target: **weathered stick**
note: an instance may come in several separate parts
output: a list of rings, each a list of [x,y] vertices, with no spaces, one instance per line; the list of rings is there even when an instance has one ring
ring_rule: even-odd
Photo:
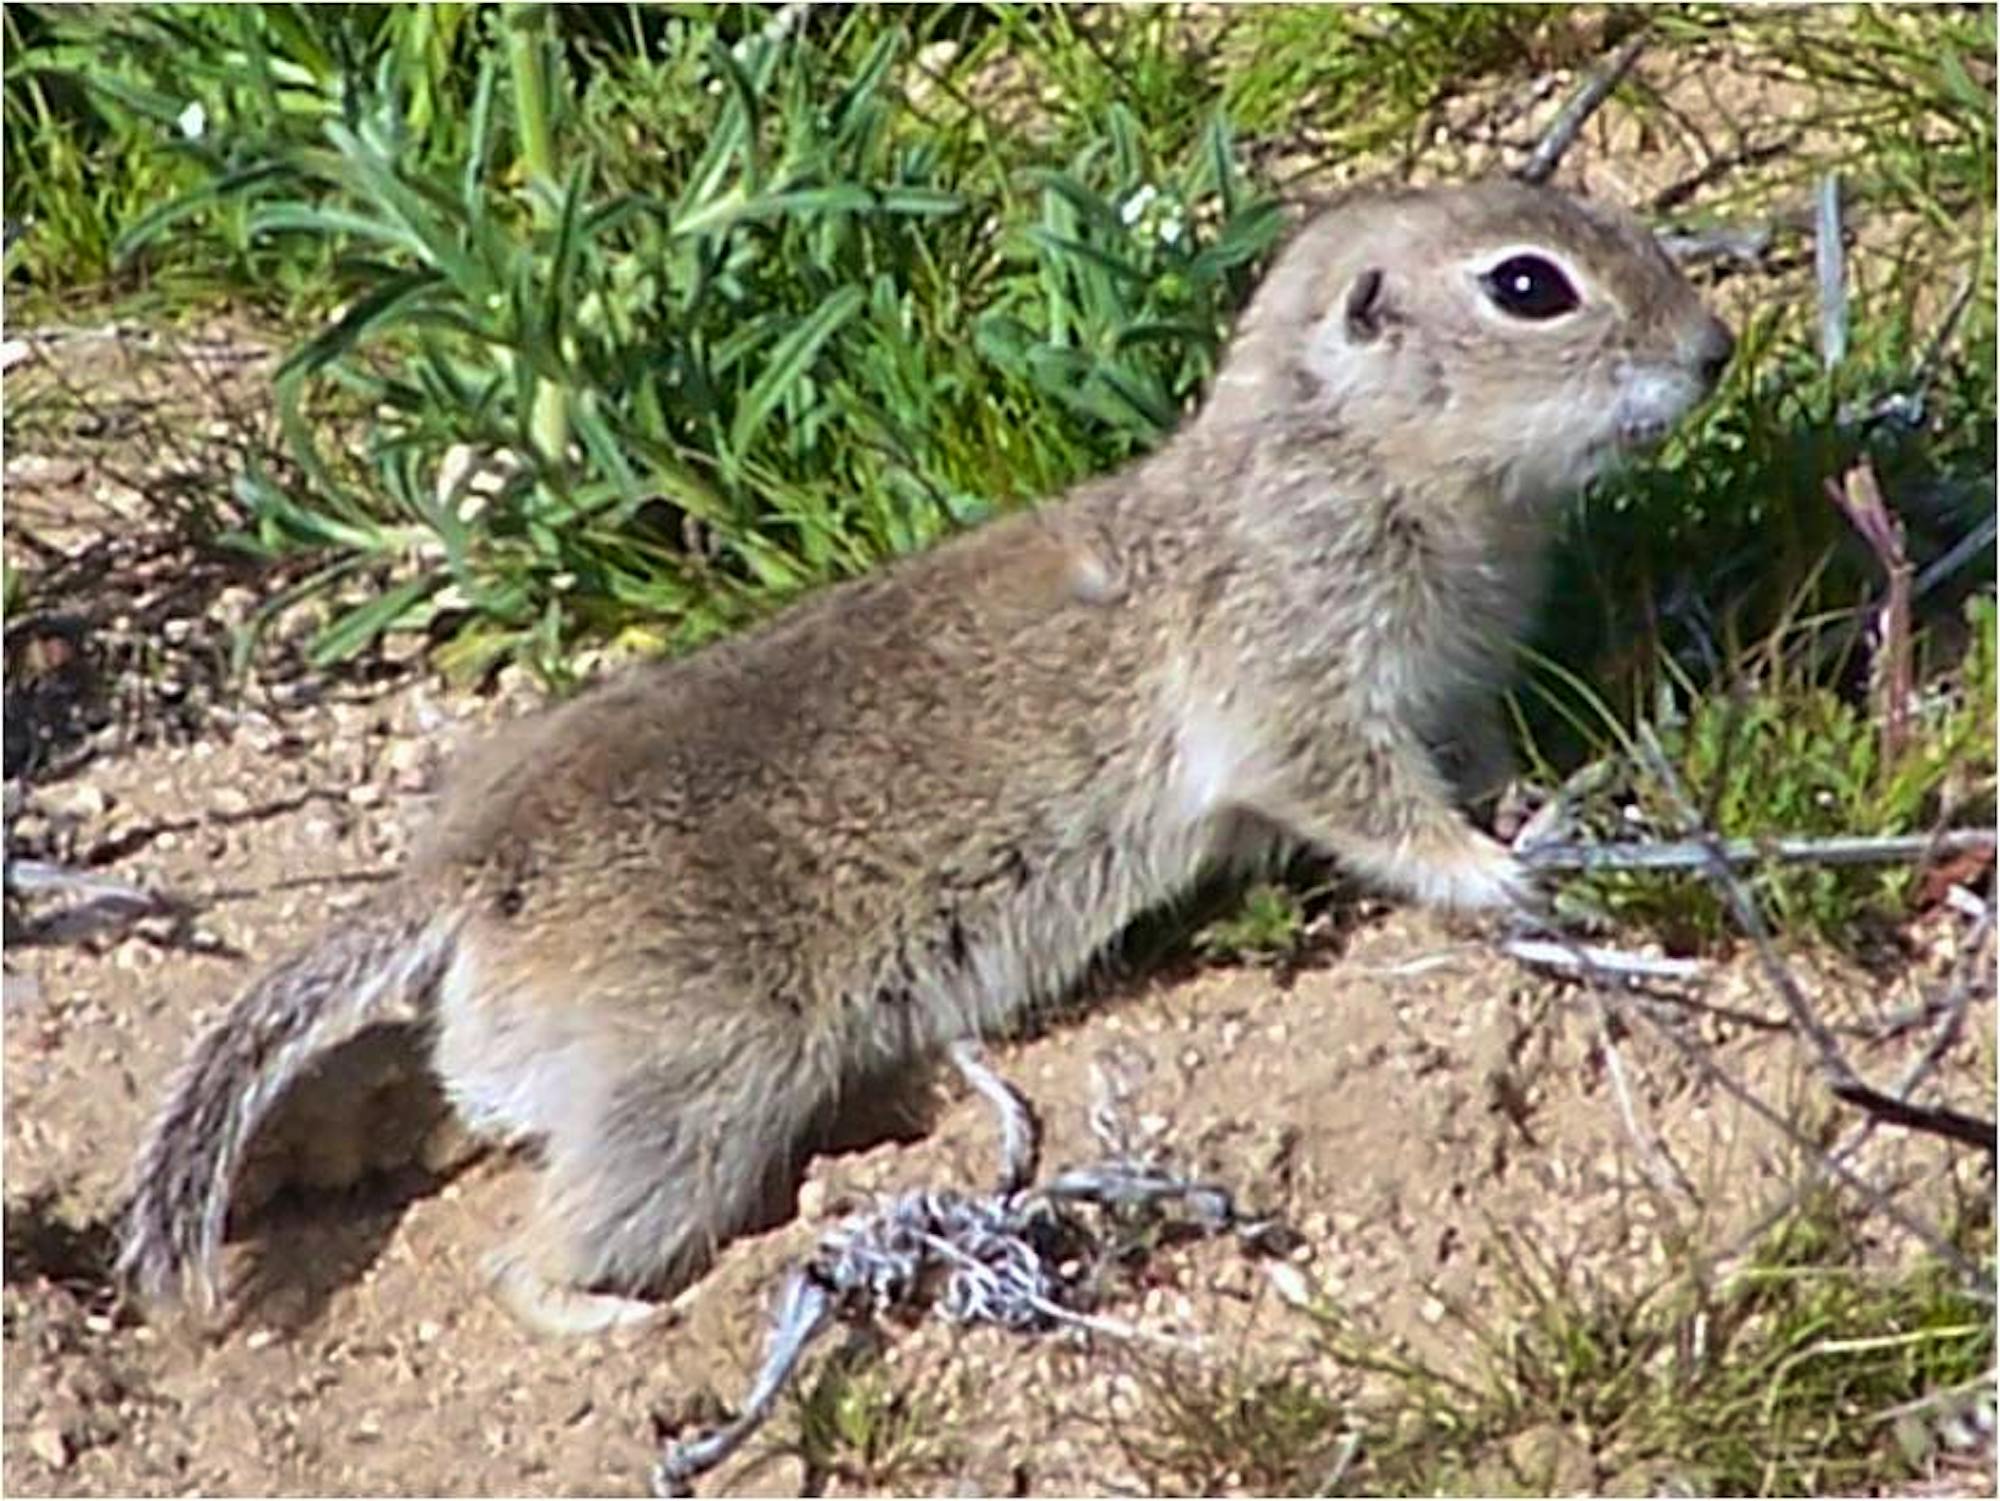
[[[2000,1127],[1995,1121],[1972,1116],[1945,1107],[1921,1106],[1877,1090],[1863,1082],[1835,1082],[1830,1088],[1835,1097],[1889,1123],[1982,1148],[1990,1155],[2000,1154]]]
[[[1830,372],[1844,360],[1848,342],[1848,314],[1845,278],[1845,249],[1842,238],[1839,178],[1831,172],[1820,179],[1816,201],[1815,230],[1815,267],[1819,294],[1821,349],[1824,368]]]
[[[1870,463],[1863,458],[1838,483],[1830,478],[1824,483],[1828,497],[1872,550],[1884,571],[1888,589],[1875,623],[1874,659],[1871,665],[1871,689],[1882,728],[1881,737],[1884,756],[1893,759],[1907,742],[1911,703],[1914,693],[1914,663],[1910,624],[1913,568],[1907,554],[1903,524],[1889,506]]]
[[[1829,1152],[1727,1071],[1706,1048],[1685,1036],[1677,1026],[1631,996],[1623,984],[1626,977],[1603,970],[1568,936],[1552,929],[1548,935],[1553,944],[1572,950],[1580,976],[1628,1013],[1644,1021],[1714,1084],[1770,1124],[1794,1145],[1810,1153],[1827,1174],[1840,1180],[1873,1209],[1906,1231],[1975,1285],[1981,1274],[1971,1260],[1933,1227],[1910,1214],[1845,1162],[1845,1152]],[[1794,1024],[1817,1039],[1824,1038],[1822,1057],[1829,1052],[1845,1072],[1844,1082],[1860,1084],[1809,1010],[1802,1023],[1794,1006]],[[1793,986],[1791,977],[1766,941],[1762,948],[1784,976],[1781,991]],[[1718,868],[1720,877],[1736,882],[1725,864]],[[1866,1132],[1874,1117],[1861,1128]],[[1753,939],[1763,931],[1760,923]],[[1769,1217],[1772,1224],[1781,1214]]]
[[[1604,67],[1597,69],[1559,113],[1515,176],[1520,180],[1534,185],[1544,183],[1551,177],[1591,116],[1601,107],[1637,61],[1648,41],[1642,33],[1626,40]]]
[[[1711,836],[1704,840],[1709,853],[1708,870],[1738,923],[1751,940],[1762,968],[1778,991],[1798,1030],[1814,1045],[1831,1093],[1883,1120],[1984,1147],[1991,1155],[2000,1151],[1995,1124],[1942,1107],[1920,1107],[1876,1089],[1863,1080],[1841,1050],[1833,1034],[1818,1017],[1774,945],[1755,902],[1732,867],[1718,841]],[[1648,725],[1641,728],[1641,752],[1667,788],[1689,826],[1700,827],[1692,803]],[[1990,846],[1992,833],[1980,831]]]
[[[1523,963],[1560,970],[1569,973],[1603,976],[1629,980],[1692,982],[1705,977],[1708,967],[1700,961],[1639,954],[1564,940],[1515,938],[1502,941],[1501,951]]]
[[[1765,840],[1685,840],[1656,843],[1565,844],[1519,849],[1519,857],[1533,869],[1597,871],[1606,870],[1655,871],[1709,868],[1718,857],[1731,868],[1767,862],[1843,866],[1924,861],[1938,856],[1996,848],[1994,829],[1953,829],[1926,836],[1847,836],[1781,838]]]

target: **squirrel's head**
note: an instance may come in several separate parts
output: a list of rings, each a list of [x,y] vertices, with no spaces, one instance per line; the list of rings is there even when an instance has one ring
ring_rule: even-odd
[[[1375,451],[1390,472],[1451,474],[1511,501],[1542,501],[1577,488],[1620,455],[1654,445],[1716,387],[1735,346],[1728,329],[1706,309],[1647,228],[1629,214],[1545,188],[1495,180],[1469,186],[1354,197],[1320,212],[1294,236],[1253,300],[1209,404],[1217,420],[1324,433]]]

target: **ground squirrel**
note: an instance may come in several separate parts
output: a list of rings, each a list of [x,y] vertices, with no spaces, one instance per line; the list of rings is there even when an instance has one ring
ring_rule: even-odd
[[[316,1056],[402,1006],[427,1018],[434,1066],[456,1111],[475,1132],[538,1144],[542,1171],[531,1226],[492,1266],[497,1292],[532,1327],[576,1331],[632,1321],[693,1275],[786,1175],[808,1134],[856,1086],[1015,1019],[1033,1000],[1060,992],[1122,927],[1224,858],[1277,838],[1317,848],[1384,887],[1453,908],[1505,906],[1526,890],[1516,861],[1458,811],[1443,757],[1480,739],[1536,593],[1558,502],[1622,453],[1654,443],[1714,387],[1733,343],[1636,219],[1544,189],[1497,183],[1349,198],[1305,224],[1255,295],[1205,404],[1161,450],[1123,470],[812,598],[761,628],[679,660],[644,667],[507,730],[455,773],[427,841],[389,891],[262,975],[196,1046],[138,1158],[120,1268],[142,1294],[211,1306],[231,1189],[259,1121]]]

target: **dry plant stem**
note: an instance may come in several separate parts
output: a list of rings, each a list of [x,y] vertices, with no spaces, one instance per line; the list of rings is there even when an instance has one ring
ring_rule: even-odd
[[[1575,823],[1582,806],[1592,795],[1611,782],[1619,770],[1619,760],[1609,755],[1588,762],[1569,775],[1541,806],[1527,818],[1511,842],[1515,853],[1526,860],[1537,846],[1564,848],[1562,841]]]
[[[1719,225],[1708,229],[1663,231],[1659,237],[1662,248],[1676,262],[1685,266],[1712,260],[1725,260],[1754,263],[1768,254],[1775,240],[1776,228],[1771,222],[1749,225]]]
[[[1604,844],[1519,845],[1517,855],[1533,869],[1568,871],[1656,871],[1705,869],[1718,858],[1731,867],[1767,862],[1843,866],[1927,861],[1947,855],[1996,847],[1994,830],[1966,828],[1925,836],[1837,836],[1822,838],[1739,839],[1727,841],[1712,839]]]
[[[1500,944],[1501,951],[1520,962],[1570,973],[1591,972],[1615,976],[1625,981],[1682,982],[1700,981],[1709,968],[1700,961],[1631,953],[1602,946],[1560,942],[1531,938],[1510,938]]]
[[[1820,341],[1824,368],[1830,372],[1844,361],[1848,343],[1848,314],[1838,175],[1830,173],[1821,178],[1818,186],[1815,219],[1815,260],[1820,312]]]
[[[185,917],[189,911],[183,904],[138,887],[35,860],[6,860],[3,883],[8,897],[57,893],[82,898],[77,905],[25,922],[15,941],[45,943],[73,942],[151,916]]]
[[[1956,978],[1941,1005],[1933,1009],[1941,1018],[1928,1044],[1895,1087],[1893,1094],[1898,1101],[1906,1101],[1932,1072],[1962,1032],[1964,1015],[1974,994],[1988,990],[1984,957],[1992,932],[1992,910],[1983,903],[1968,936]],[[1801,1185],[1785,1196],[1726,1249],[1707,1258],[1711,1263],[1727,1260],[1760,1240],[1766,1233],[1793,1211],[1810,1185]],[[1839,1163],[1850,1161],[1873,1136],[1882,1119],[1871,1114],[1847,1134],[1846,1138],[1828,1150],[1829,1159]]]
[[[1561,110],[1516,175],[1521,180],[1535,185],[1548,182],[1590,118],[1605,102],[1635,64],[1648,42],[1643,32],[1624,42],[1605,65],[1596,71]]]
[[[1920,402],[1928,395],[1941,371],[1950,342],[1975,295],[1978,285],[1978,275],[1972,270],[1967,270],[1961,277],[1953,298],[1918,363],[1913,382],[1913,394]]]
[[[1913,568],[1906,551],[1903,525],[1889,508],[1871,464],[1864,460],[1851,468],[1840,483],[1826,481],[1828,498],[1869,545],[1887,575],[1888,593],[1876,620],[1876,655],[1871,667],[1871,688],[1882,727],[1882,746],[1885,759],[1898,757],[1909,739],[1908,720],[1914,689],[1914,667],[1910,620]]]
[[[1684,1195],[1691,1199],[1696,1197],[1693,1187],[1667,1153],[1659,1137],[1642,1126],[1619,1048],[1608,1002],[1602,990],[1594,993],[1597,1026],[1601,1050],[1620,1116],[1642,1167],[1656,1190],[1664,1196]]]
[[[1783,1000],[1796,1028],[1813,1046],[1830,1084],[1859,1082],[1830,1030],[1822,1023],[1773,946],[1759,909],[1733,868],[1719,840],[1706,831],[1685,788],[1649,725],[1641,725],[1638,738],[1642,756],[1665,788],[1684,824],[1697,831],[1697,844],[1707,852],[1706,870],[1721,891],[1738,925],[1751,940],[1762,969]]]
[[[1966,940],[1959,973],[1941,1007],[1942,1014],[1929,1042],[1892,1091],[1885,1094],[1863,1084],[1833,1090],[1839,1098],[1868,1112],[1875,1119],[1978,1146],[1992,1155],[1996,1152],[1996,1123],[1943,1107],[1916,1106],[1909,1101],[1912,1094],[1933,1073],[1962,1034],[1965,1016],[1974,994],[1990,991],[1986,955],[1994,928],[1994,911],[1987,905],[1975,920]]]
[[[1086,1311],[1090,1277],[1082,1272],[1082,1257],[1109,1255],[1102,1235],[1063,1206],[1150,1215],[1177,1205],[1200,1234],[1235,1231],[1250,1247],[1267,1241],[1277,1222],[1239,1213],[1229,1192],[1214,1184],[1183,1179],[1122,1151],[1132,1132],[1113,1106],[1093,1124],[1113,1156],[1094,1166],[1069,1169],[1038,1188],[1029,1187],[1041,1131],[1031,1103],[987,1065],[976,1043],[965,1041],[946,1049],[951,1061],[1000,1117],[1003,1154],[1000,1191],[979,1195],[909,1192],[822,1235],[817,1252],[789,1272],[774,1304],[759,1371],[737,1416],[691,1439],[667,1438],[650,1477],[653,1495],[688,1496],[697,1480],[732,1455],[762,1426],[810,1346],[838,1320],[861,1326],[888,1312],[929,1310],[956,1324],[991,1323],[1024,1335],[1069,1326],[1124,1340],[1142,1340],[1185,1353],[1199,1353],[1201,1345]]]
[[[1782,239],[1810,232],[1815,221],[1814,197],[1806,196],[1788,202],[1758,221],[1727,223],[1699,228],[1663,231],[1659,237],[1662,249],[1684,267],[1711,260],[1731,260],[1754,266],[1769,257]],[[1650,203],[1651,213],[1667,213],[1679,199],[1666,194]]]
[[[1685,788],[1648,725],[1639,726],[1640,755],[1668,793],[1680,818],[1708,851],[1707,870],[1755,950],[1760,966],[1783,1000],[1793,1026],[1812,1044],[1835,1097],[1872,1102],[1890,1099],[1863,1082],[1841,1052],[1833,1033],[1817,1016],[1773,944],[1760,912],[1715,837],[1705,831]],[[1631,1013],[1642,1018],[1715,1084],[1778,1130],[1786,1139],[1809,1154],[1823,1170],[1856,1192],[1870,1208],[1909,1233],[1972,1285],[1982,1276],[1969,1258],[1938,1231],[1901,1208],[1838,1157],[1826,1151],[1724,1069],[1706,1049],[1685,1037],[1676,1025],[1642,1005],[1630,1005]],[[1620,1004],[1630,1004],[1621,986],[1605,984],[1605,978],[1579,950],[1575,958],[1586,979]],[[1940,1121],[1933,1112],[1922,1116],[1920,1126],[1960,1140],[1957,1129],[1970,1119],[1948,1111]],[[1914,1112],[1893,1101],[1901,1124],[1919,1125]],[[1991,1147],[1994,1126],[1982,1122],[1981,1143]],[[1549,933],[1559,943],[1569,943],[1565,934]]]
[[[166,899],[138,887],[99,876],[87,874],[37,860],[8,859],[4,868],[4,886],[10,892],[33,893],[56,891],[126,904],[149,911],[165,909],[170,905]]]
[[[1975,528],[1945,553],[1928,565],[1915,580],[1912,597],[1921,598],[1956,573],[1974,558],[1990,555],[1996,536],[2000,534],[2000,517],[1989,512]]]
[[[1868,1180],[1829,1153],[1719,1065],[1705,1048],[1686,1039],[1675,1027],[1641,1007],[1631,1008],[1718,1086],[1778,1130],[1789,1142],[1809,1153],[1832,1176],[1854,1191],[1873,1210],[1899,1226],[1957,1272],[1970,1285],[1980,1285],[1989,1280],[1976,1264],[1933,1227],[1899,1207]]]
[[[1994,929],[1994,910],[1988,905],[1979,913],[1966,937],[1957,977],[1937,1009],[1940,1019],[1930,1041],[1896,1087],[1894,1094],[1905,1101],[1941,1062],[1962,1033],[1965,1015],[1973,995],[1990,991],[1989,972],[1985,957]]]
[[[1019,1091],[990,1067],[978,1042],[963,1039],[947,1049],[947,1056],[969,1086],[991,1105],[1000,1121],[1002,1130],[1001,1167],[997,1188],[1000,1193],[1009,1194],[1022,1190],[1033,1181],[1040,1161],[1040,1125],[1029,1103]]]
[[[2000,1141],[1996,1141],[1996,1122],[1945,1107],[1913,1105],[1859,1082],[1833,1084],[1832,1091],[1836,1097],[1886,1122],[1981,1148],[1991,1156],[2000,1151]]]

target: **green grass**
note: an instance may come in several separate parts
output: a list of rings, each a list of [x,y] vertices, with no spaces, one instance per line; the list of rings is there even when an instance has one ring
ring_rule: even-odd
[[[1668,662],[1638,717],[1673,776],[1668,784],[1623,717],[1579,678],[1543,665],[1550,700],[1580,734],[1602,748],[1604,773],[1579,801],[1570,838],[1676,840],[1690,834],[1682,799],[1692,800],[1704,828],[1725,838],[1828,837],[1855,833],[1923,835],[1939,827],[1991,827],[1995,814],[1996,623],[1993,596],[1975,592],[1964,606],[1960,630],[1933,635],[1933,645],[1949,646],[1948,659],[1921,673],[1907,739],[1898,746],[1887,733],[1877,688],[1838,686],[1846,674],[1826,670],[1826,656],[1858,654],[1842,616],[1795,619],[1731,661],[1721,691]],[[1887,937],[1912,912],[1918,873],[1904,865],[1830,867],[1808,864],[1757,869],[1748,884],[1782,932],[1850,945]],[[1685,950],[1705,948],[1734,929],[1723,899],[1697,874],[1604,873],[1566,884],[1560,903],[1575,916],[1609,920],[1614,929],[1648,928]],[[1536,769],[1541,781],[1558,780],[1557,768],[1544,760]]]
[[[1866,1492],[1919,1476],[1946,1451],[1946,1433],[1975,1405],[1991,1407],[1994,1336],[1990,1307],[1936,1266],[1881,1270],[1837,1212],[1824,1207],[1786,1222],[1727,1276],[1680,1273],[1649,1287],[1623,1292],[1537,1257],[1526,1240],[1517,1242],[1496,1307],[1448,1312],[1445,1324],[1470,1353],[1463,1369],[1449,1371],[1390,1353],[1362,1318],[1320,1308],[1320,1353],[1309,1367],[1266,1372],[1250,1356],[1218,1364],[1133,1358],[1143,1394],[1135,1417],[1117,1430],[1127,1456],[1157,1494],[1401,1495],[1544,1494],[1804,1495]]]
[[[1308,917],[1308,894],[1291,884],[1275,881],[1259,881],[1245,887],[1236,901],[1223,914],[1204,924],[1193,936],[1194,951],[1211,959],[1258,962],[1282,961],[1295,953],[1302,941]]]
[[[824,1363],[810,1387],[793,1398],[795,1437],[789,1446],[804,1465],[809,1485],[818,1487],[830,1479],[878,1493],[908,1493],[949,1474],[961,1460],[963,1444],[944,1418],[941,1399],[918,1383],[898,1381],[875,1353],[857,1347]]]

